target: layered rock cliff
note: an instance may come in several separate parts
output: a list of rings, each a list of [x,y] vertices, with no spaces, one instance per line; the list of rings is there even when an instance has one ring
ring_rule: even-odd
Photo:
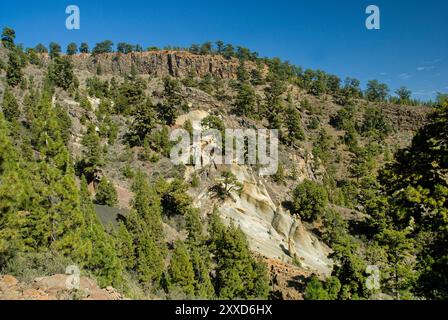
[[[198,55],[183,51],[151,51],[147,52],[138,52],[127,54],[114,53],[100,54],[95,56],[88,54],[79,54],[70,57],[78,70],[87,70],[92,73],[96,73],[99,65],[103,74],[115,74],[124,75],[129,74],[133,65],[139,74],[148,75],[158,77],[169,75],[176,77],[184,77],[191,73],[201,78],[207,75],[211,75],[223,79],[232,79],[236,78],[239,61],[237,58],[227,59],[219,55]],[[249,72],[257,67],[253,62],[247,61],[244,65]],[[47,64],[50,60],[48,56],[44,56],[44,63]]]
[[[247,236],[252,250],[269,259],[273,259],[283,263],[300,265],[302,269],[325,276],[331,275],[332,262],[328,257],[331,250],[310,231],[306,229],[301,220],[297,217],[284,210],[280,204],[276,203],[267,187],[269,182],[256,174],[250,166],[242,166],[235,163],[229,166],[221,165],[214,165],[215,162],[213,156],[208,160],[211,164],[199,171],[207,173],[200,178],[205,182],[202,186],[201,191],[194,195],[195,204],[204,213],[211,212],[213,207],[217,208],[222,219],[228,224],[232,224],[239,227]],[[223,201],[215,201],[209,187],[223,171],[230,169],[243,187],[240,193],[234,192],[231,197]],[[194,110],[179,118],[176,124],[180,127],[187,119],[196,124],[209,114],[204,111]],[[297,166],[300,180],[307,179],[313,179],[308,169],[308,163],[303,159]],[[202,148],[213,146],[217,143],[212,139],[203,141]],[[185,180],[189,180],[195,171],[194,167],[187,169]],[[196,174],[200,173],[196,169]]]

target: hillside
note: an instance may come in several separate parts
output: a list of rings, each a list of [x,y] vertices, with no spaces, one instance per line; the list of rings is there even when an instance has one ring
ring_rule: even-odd
[[[67,263],[79,264],[86,275],[96,278],[101,286],[113,286],[130,298],[255,298],[302,299],[310,281],[317,281],[324,289],[337,282],[339,298],[368,298],[380,293],[364,289],[367,265],[381,263],[388,271],[394,260],[388,256],[387,246],[371,234],[373,205],[381,187],[376,178],[400,150],[410,147],[415,134],[429,122],[430,108],[404,101],[373,99],[352,83],[334,85],[334,76],[318,73],[310,79],[291,65],[272,59],[239,59],[214,53],[202,54],[170,50],[123,53],[73,54],[24,52],[19,49],[0,47],[1,69],[0,88],[3,114],[0,120],[0,199],[2,203],[0,221],[0,273],[22,277],[30,271],[36,277],[63,273]],[[170,160],[170,131],[183,128],[191,132],[199,125],[221,131],[225,129],[274,128],[280,131],[279,166],[276,175],[261,176],[258,164],[218,164],[214,154],[210,163],[199,168],[191,164],[175,165]],[[11,82],[11,59],[17,59],[18,83]],[[382,295],[394,296],[398,290],[396,285],[388,285]],[[217,139],[201,140],[202,148],[217,146]],[[404,285],[398,289],[409,295],[412,290]],[[47,251],[55,255],[51,258],[41,256]],[[52,267],[42,266],[49,260]]]

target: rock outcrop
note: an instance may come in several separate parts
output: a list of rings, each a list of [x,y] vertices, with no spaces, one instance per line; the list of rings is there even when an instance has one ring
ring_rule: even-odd
[[[96,281],[86,277],[80,277],[79,282],[79,289],[75,290],[68,289],[67,283],[69,275],[59,274],[51,276],[38,278],[34,279],[33,283],[27,283],[21,282],[11,275],[0,276],[0,300],[122,300],[125,298],[113,288],[109,287],[102,289],[97,285]]]
[[[226,221],[240,227],[247,236],[252,249],[266,257],[290,264],[300,264],[302,268],[323,275],[330,275],[332,267],[332,261],[327,257],[331,250],[316,237],[313,233],[306,229],[300,219],[292,216],[279,205],[275,204],[268,193],[265,182],[257,178],[244,167],[232,164],[231,169],[243,185],[243,189],[240,196],[236,196],[224,202],[220,208],[221,217]]]
[[[432,109],[428,108],[424,108],[416,106],[407,106],[390,104],[381,107],[384,113],[386,118],[389,120],[393,130],[407,131],[414,132],[428,122],[428,115]]]
[[[213,155],[205,161],[211,164],[204,168],[207,175],[201,178],[209,182],[204,184],[201,192],[194,196],[195,205],[203,212],[211,212],[214,206],[218,204],[221,217],[227,223],[232,223],[240,228],[247,236],[252,250],[267,258],[274,259],[287,264],[300,264],[302,269],[317,273],[325,276],[330,274],[332,269],[332,262],[328,257],[331,250],[316,237],[311,231],[307,230],[299,218],[293,216],[284,210],[280,204],[276,204],[272,198],[265,180],[254,173],[250,166],[241,166],[237,164],[229,165],[216,165]],[[210,191],[210,186],[223,170],[228,170],[229,168],[243,186],[242,193],[233,195],[224,202],[214,203],[213,197]],[[185,121],[189,120],[193,123],[198,123],[209,113],[198,110],[194,110],[178,119],[176,126],[182,126]],[[298,171],[303,173],[303,178],[314,179],[307,174],[310,165],[303,159],[297,163],[302,164]],[[217,144],[213,139],[203,139],[201,149]],[[186,172],[186,181],[195,170],[191,166]],[[202,160],[206,159],[207,155],[202,155]]]
[[[219,55],[198,55],[183,51],[152,51],[146,52],[125,54],[115,53],[107,53],[94,56],[89,54],[81,54],[70,56],[77,70],[86,70],[94,74],[96,73],[98,66],[100,66],[103,74],[116,74],[125,75],[130,73],[133,65],[139,74],[148,75],[155,77],[160,77],[168,75],[176,77],[185,77],[191,73],[199,77],[203,77],[209,75],[224,79],[232,79],[236,78],[239,61],[237,58],[227,59]],[[255,63],[247,61],[245,65],[248,71],[256,68]],[[45,64],[49,63],[49,57],[44,55],[43,59]]]

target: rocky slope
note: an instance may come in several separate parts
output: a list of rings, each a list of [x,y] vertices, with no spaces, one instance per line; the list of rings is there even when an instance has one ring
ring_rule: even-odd
[[[329,248],[324,244],[311,232],[306,230],[299,218],[285,211],[280,204],[274,202],[267,188],[268,181],[256,174],[250,166],[242,166],[234,163],[229,168],[243,186],[241,194],[233,193],[232,197],[223,202],[214,201],[212,193],[209,188],[223,170],[228,170],[229,166],[211,164],[203,169],[207,171],[205,180],[209,182],[203,184],[201,190],[194,195],[196,205],[204,213],[211,212],[214,206],[218,206],[221,217],[228,223],[232,223],[242,229],[248,237],[252,250],[268,258],[291,264],[296,260],[306,269],[328,276],[331,272],[332,263],[327,257],[330,252]],[[209,114],[205,111],[195,110],[178,119],[176,125],[180,127],[185,121],[189,120],[193,123],[198,123]],[[301,161],[298,166],[299,180],[312,179],[308,173],[306,161]],[[216,142],[212,140],[203,142],[202,148],[216,146]],[[185,174],[185,179],[189,181],[195,170],[192,166]],[[209,163],[215,163],[212,156]]]
[[[327,256],[332,252],[299,217],[291,215],[281,204],[290,197],[289,191],[305,179],[321,182],[324,169],[312,157],[312,142],[316,133],[306,128],[311,118],[317,115],[301,109],[301,115],[308,140],[299,151],[284,150],[280,156],[288,165],[290,171],[294,167],[298,176],[286,186],[276,186],[272,179],[258,176],[253,167],[234,164],[229,167],[243,186],[242,192],[222,201],[215,200],[210,191],[211,186],[226,168],[212,164],[200,170],[190,166],[185,167],[184,179],[189,182],[194,173],[200,176],[200,187],[190,192],[196,207],[200,208],[204,219],[217,207],[220,215],[226,223],[239,226],[247,236],[252,250],[266,259],[271,270],[275,288],[284,299],[296,299],[301,297],[303,278],[315,273],[324,278],[331,274],[333,263]],[[195,55],[187,52],[171,51],[156,51],[130,54],[102,54],[95,57],[84,54],[71,56],[77,77],[81,80],[81,88],[85,90],[85,79],[97,75],[97,68],[101,67],[100,79],[108,79],[112,76],[122,77],[129,74],[133,66],[149,85],[146,92],[156,103],[160,100],[156,93],[161,91],[161,77],[169,75],[183,79],[192,72],[198,77],[211,75],[224,80],[235,79],[240,62],[236,59],[227,60],[217,55]],[[174,127],[181,127],[186,121],[199,122],[208,115],[219,113],[228,128],[247,127],[250,120],[243,120],[231,114],[232,91],[226,83],[224,89],[230,96],[225,100],[221,100],[197,88],[183,87],[182,92],[190,110],[179,116]],[[74,298],[65,288],[66,275],[36,279],[32,284],[24,284],[9,276],[0,277],[0,299],[63,299]],[[101,146],[107,146],[107,161],[101,173],[113,182],[118,192],[119,208],[129,209],[132,197],[131,182],[120,173],[125,161],[119,160],[127,151],[125,144],[121,141],[131,122],[126,118],[114,115],[114,119],[120,126],[119,142],[112,146],[103,141]],[[88,97],[93,110],[85,110],[65,92],[58,91],[54,98],[54,104],[61,104],[68,112],[72,121],[72,128],[69,146],[74,158],[82,156],[82,138],[86,128],[81,119],[86,118],[99,125],[95,111],[100,103],[99,99]],[[383,109],[395,132],[389,139],[401,145],[406,144],[415,130],[425,122],[427,111],[421,107],[406,107],[395,105],[386,105]],[[341,134],[328,125],[330,119],[341,107],[329,97],[317,98],[291,85],[288,89],[297,107],[305,97],[319,110],[317,114],[322,127],[327,129],[337,141]],[[126,160],[135,169],[142,169],[151,176],[169,176],[174,169],[169,159],[162,159],[156,164],[137,159],[139,150],[132,150],[131,160]],[[100,289],[91,279],[81,278],[81,289],[76,298],[95,299],[122,299],[112,288]],[[168,242],[185,237],[184,233],[165,223]],[[41,82],[44,74],[40,68],[28,66],[25,73],[36,77],[36,83]],[[342,156],[342,164],[349,162],[351,155],[347,151]],[[245,62],[249,72],[257,67],[253,62]],[[262,99],[264,86],[258,86],[256,91]],[[43,56],[43,66],[49,65],[49,57]],[[90,192],[95,195],[95,185],[90,185]],[[252,127],[258,124],[250,123]],[[213,144],[213,140],[206,143]]]
[[[299,263],[302,272],[316,273],[325,277],[331,273],[332,261],[327,257],[331,251],[314,233],[306,228],[298,216],[293,216],[283,208],[280,202],[286,198],[284,191],[271,187],[272,180],[260,178],[249,166],[241,166],[234,164],[231,169],[243,186],[243,191],[222,203],[212,198],[209,188],[213,182],[225,168],[212,165],[205,168],[206,174],[202,174],[204,170],[197,170],[188,166],[184,180],[189,181],[195,172],[201,176],[201,189],[191,192],[196,205],[205,216],[218,206],[220,215],[226,223],[232,223],[240,227],[247,235],[252,249],[266,258],[279,263],[287,264]],[[227,60],[220,56],[202,56],[185,52],[165,51],[125,54],[102,54],[95,57],[80,54],[72,57],[78,75],[95,73],[99,64],[104,75],[121,75],[129,73],[133,64],[139,74],[152,76],[150,92],[159,90],[160,83],[156,80],[167,75],[183,78],[192,70],[201,78],[208,74],[224,79],[235,79],[239,63],[237,59]],[[179,128],[188,120],[196,124],[212,113],[228,109],[229,105],[198,89],[185,87],[184,95],[192,110],[178,117],[175,127]],[[425,122],[427,111],[420,107],[410,107],[403,110],[402,106],[389,105],[385,110],[385,115],[389,120],[397,134],[402,135],[400,141],[411,135],[413,131]],[[314,180],[321,180],[322,169],[314,163],[312,154],[309,149],[302,151],[301,155],[289,155],[298,173],[297,182],[307,179]],[[77,156],[81,151],[80,141],[82,137],[83,128],[79,121],[83,112],[74,101],[67,98],[64,102],[71,112],[74,127],[73,134],[75,138],[73,153]],[[323,102],[311,96],[305,95],[292,87],[291,92],[299,99],[306,97],[321,110],[322,123],[329,122],[329,117],[341,107],[331,101]],[[129,209],[129,202],[132,197],[128,184],[115,174],[113,168],[107,167],[104,172],[109,178],[116,176],[114,182],[119,194],[120,207]],[[226,118],[226,124],[235,127],[242,126],[238,119]],[[151,173],[155,168],[144,163],[145,170]],[[90,98],[94,110],[100,101]],[[256,67],[253,63],[247,61],[246,66],[249,70]],[[182,237],[172,232],[171,239]],[[93,112],[88,118],[95,118]]]
[[[52,276],[37,278],[31,283],[22,282],[10,275],[0,276],[0,300],[122,300],[125,298],[113,288],[109,287],[102,289],[97,285],[96,281],[86,277],[79,278],[79,290],[69,290],[67,286],[69,279],[69,275],[57,274]]]
[[[294,259],[297,259],[303,268],[325,275],[330,275],[332,267],[332,263],[327,257],[330,252],[329,248],[316,237],[313,233],[306,229],[299,218],[288,213],[280,205],[275,205],[266,189],[265,182],[258,180],[244,168],[233,165],[232,170],[243,184],[243,191],[236,201],[230,200],[224,203],[220,208],[221,215],[226,221],[231,222],[238,226],[247,234],[253,250],[262,254],[267,257],[286,263],[293,264]]]

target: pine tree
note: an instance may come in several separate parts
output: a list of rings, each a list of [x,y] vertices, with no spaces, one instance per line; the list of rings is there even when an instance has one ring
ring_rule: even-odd
[[[142,105],[135,109],[134,114],[134,120],[132,128],[132,132],[130,136],[131,143],[135,145],[142,145],[145,140],[149,137],[155,128],[157,120],[156,115],[156,111],[149,97],[148,97]]]
[[[135,64],[132,64],[131,67],[131,69],[129,77],[130,80],[133,81],[137,80],[138,72],[136,67]]]
[[[277,171],[273,176],[273,180],[278,184],[285,184],[285,169],[283,164],[281,163],[279,163]]]
[[[243,185],[239,182],[236,176],[230,171],[225,171],[221,173],[221,177],[217,182],[212,188],[211,190],[215,192],[218,197],[224,200],[225,199],[231,196],[232,192],[235,192],[239,193],[243,190]]]
[[[399,103],[402,104],[409,104],[411,99],[412,93],[413,92],[406,87],[403,86],[401,87],[395,91],[395,94],[397,94]]]
[[[269,291],[269,281],[265,265],[252,257],[247,240],[243,232],[239,229],[232,226],[228,228],[223,226],[215,212],[211,217],[210,228],[211,248],[215,257],[217,266],[215,284],[215,289],[220,299],[245,299],[266,298]]]
[[[416,253],[419,269],[418,282],[414,289],[419,293],[430,299],[446,299],[448,295],[447,259],[448,255],[447,247],[448,239],[446,216],[448,212],[448,183],[446,178],[448,167],[446,156],[448,152],[448,108],[445,106],[438,109],[429,117],[430,122],[419,130],[415,136],[410,147],[400,150],[395,156],[395,161],[388,165],[381,171],[379,178],[382,193],[386,198],[389,205],[387,216],[390,218],[388,228],[394,230],[402,240],[398,243],[392,243],[399,253],[396,257],[392,256],[392,261],[398,262],[401,269],[402,255],[410,250],[401,251],[401,246],[413,245],[412,239],[416,239],[426,244]],[[412,232],[403,239],[401,232],[410,228]]]
[[[18,120],[20,113],[19,105],[12,91],[8,88],[6,88],[4,94],[2,106],[2,109],[5,119],[11,122],[12,121]]]
[[[49,218],[50,238],[49,243],[51,248],[64,255],[72,256],[75,259],[79,258],[84,244],[84,240],[82,236],[83,220],[83,216],[80,207],[79,192],[75,180],[74,169],[70,167],[67,158],[67,169],[60,170],[55,168],[47,167],[48,172],[52,177],[48,184],[48,190],[51,195],[49,201],[46,201],[44,208],[46,209]],[[66,151],[61,149],[61,156]]]
[[[66,148],[59,142],[48,137],[48,144],[58,148],[49,148],[52,152],[44,151],[44,161],[27,163],[25,170],[29,173],[27,178],[29,182],[26,201],[22,205],[22,211],[26,219],[19,230],[28,251],[36,251],[44,248],[55,250],[62,255],[69,256],[75,259],[80,258],[84,242],[82,236],[83,217],[79,205],[79,193],[75,182],[73,169]]]
[[[217,246],[219,242],[223,237],[225,232],[226,232],[226,228],[225,226],[222,222],[219,216],[219,212],[217,208],[215,207],[209,217],[208,230],[210,241],[210,249],[213,251],[217,250]]]
[[[209,299],[214,297],[215,293],[210,274],[211,266],[211,256],[206,244],[206,239],[204,234],[203,225],[199,216],[199,210],[195,208],[190,208],[185,215],[186,229],[188,232],[188,236],[186,241],[194,272],[195,296],[204,299]]]
[[[34,49],[36,53],[40,53],[40,54],[44,53],[48,53],[48,50],[43,44],[39,43]]]
[[[61,47],[58,43],[52,42],[49,45],[49,54],[51,59],[56,59],[54,58],[60,57],[61,51]]]
[[[136,264],[136,252],[133,235],[130,233],[126,227],[126,224],[120,221],[117,228],[114,229],[112,235],[115,240],[115,246],[117,253],[118,257],[119,257],[124,269],[129,270],[135,270]]]
[[[149,140],[151,147],[153,150],[165,156],[165,157],[169,157],[171,149],[173,145],[173,143],[170,139],[170,134],[168,126],[162,126],[162,128],[158,130],[154,131]]]
[[[240,60],[240,62],[237,71],[237,80],[241,83],[246,83],[249,79],[249,75],[246,69],[245,65],[244,60]]]
[[[309,282],[308,282],[304,296],[306,300],[329,300],[328,296],[328,292],[325,290],[323,285],[321,281],[315,276],[313,276]]]
[[[180,94],[180,89],[179,84],[177,80],[166,77],[164,80],[164,91],[163,95],[165,100],[163,104],[158,104],[158,112],[160,117],[164,122],[166,124],[170,126],[174,124],[176,120],[178,113],[178,108],[183,104],[183,100]]]
[[[135,270],[138,274],[139,279],[142,283],[158,285],[162,277],[165,266],[164,260],[166,253],[166,245],[161,215],[162,211],[161,207],[160,198],[155,191],[149,184],[143,174],[139,173],[136,177],[133,188],[135,195],[133,202],[133,209],[126,221],[126,228],[132,236],[135,249],[135,258],[136,256]]]
[[[237,96],[233,106],[235,114],[242,116],[253,117],[255,112],[256,96],[255,92],[250,84],[246,83],[242,83],[242,84],[238,86],[237,92]]]
[[[313,155],[318,158],[325,163],[329,160],[331,153],[332,138],[331,137],[328,133],[326,129],[321,129],[318,136],[316,140],[313,144]]]
[[[281,130],[283,123],[282,115],[284,112],[284,106],[282,96],[285,90],[285,84],[276,77],[274,77],[271,82],[269,86],[265,88],[266,101],[265,103],[266,117],[269,122],[270,129],[276,129]]]
[[[360,129],[361,133],[365,136],[373,137],[377,139],[382,140],[392,131],[391,127],[389,123],[386,119],[381,109],[376,107],[368,107],[364,115],[364,119]]]
[[[4,47],[8,49],[12,49],[15,47],[14,42],[16,35],[14,30],[10,28],[6,27],[4,27],[1,36],[1,40]]]
[[[117,287],[122,285],[123,277],[123,265],[120,260],[116,250],[115,240],[107,233],[97,217],[87,189],[87,183],[84,176],[81,183],[80,202],[80,206],[83,213],[84,223],[82,234],[83,241],[88,243],[84,247],[88,247],[87,256],[81,260],[83,267],[93,273],[101,286],[113,285]]]
[[[305,180],[305,181],[297,186],[293,193],[293,204],[294,212],[300,215],[303,219],[311,221],[315,221],[317,218],[322,217],[328,203],[328,196],[323,186],[321,186],[314,182],[309,180]]]
[[[111,81],[111,93],[115,94],[115,106],[118,113],[127,115],[131,114],[145,102],[145,96],[144,92],[146,85],[142,80],[137,78],[135,81],[131,81],[127,80],[115,89],[116,84],[115,81]]]
[[[192,246],[201,244],[204,240],[203,224],[202,223],[199,214],[199,210],[195,208],[189,208],[186,213],[185,215],[186,229],[188,231],[188,235],[187,239],[188,243],[194,245]]]
[[[383,84],[376,80],[370,80],[367,85],[367,88],[365,92],[365,97],[370,101],[378,102],[379,101],[385,101],[389,93],[389,88],[387,84]]]
[[[27,119],[30,127],[32,144],[38,151],[51,157],[59,152],[59,150],[65,146],[65,142],[63,138],[63,133],[68,129],[63,127],[62,123],[65,123],[56,112],[58,108],[53,109],[50,92],[43,92],[42,94],[34,93],[29,97],[38,101],[27,101]]]
[[[77,53],[78,49],[77,44],[75,43],[70,43],[67,47],[67,51],[66,49],[67,55],[75,55]]]
[[[75,257],[77,251],[82,245],[81,231],[83,221],[82,214],[79,208],[79,196],[74,177],[74,173],[68,150],[62,138],[60,124],[56,114],[47,95],[42,95],[35,111],[32,130],[36,147],[40,154],[40,160],[24,163],[24,172],[28,173],[27,181],[24,185],[27,189],[27,199],[23,202],[20,210],[26,218],[20,229],[20,233],[26,247],[30,250],[38,250],[40,247],[57,250],[62,254]]]
[[[254,86],[258,86],[264,84],[265,82],[265,80],[262,73],[261,66],[257,64],[257,68],[253,69],[252,68],[251,75],[251,81],[250,81]]]
[[[165,268],[164,259],[164,253],[158,246],[154,238],[155,238],[148,230],[144,230],[148,227],[141,223],[144,221],[137,219],[138,220],[129,219],[129,222],[135,223],[134,228],[138,228],[139,232],[135,236],[134,241],[136,249],[136,271],[138,275],[138,279],[144,284],[149,285],[158,286],[162,277]]]
[[[324,282],[320,281],[317,276],[312,276],[307,285],[304,296],[306,300],[337,300],[339,293],[341,289],[341,285],[339,281],[336,277],[330,277]]]
[[[89,47],[87,43],[83,42],[84,43],[81,43],[79,51],[81,52],[79,53],[83,53],[88,54],[89,52]]]
[[[13,145],[10,137],[7,123],[4,118],[2,113],[0,113],[0,262],[3,262],[12,253],[23,249],[23,243],[20,238],[18,231],[23,215],[18,213],[21,208],[22,202],[26,197],[26,184],[22,177],[18,154]]]
[[[107,179],[103,178],[98,185],[95,201],[97,204],[104,205],[112,207],[116,206],[118,202],[117,193],[117,192],[113,184],[114,183],[109,182]]]
[[[157,185],[157,189],[161,197],[162,202],[163,212],[166,216],[174,216],[178,215],[185,216],[190,209],[192,202],[192,198],[188,195],[188,191],[189,187],[183,180],[175,179],[169,183],[163,180],[159,180]]]
[[[241,230],[231,226],[224,235],[219,244],[217,251],[218,274],[217,279],[219,294],[220,298],[225,299],[252,299],[265,296],[268,291],[256,292],[254,289],[256,286],[256,280],[266,282],[266,279],[258,278],[259,274],[256,273],[254,269],[256,263],[251,256],[246,238],[244,234]],[[257,286],[266,289],[266,287],[261,286]]]
[[[102,67],[100,62],[98,62],[97,65],[96,71],[96,75],[99,76],[103,74]]]
[[[52,194],[48,192],[49,188],[50,180],[54,176],[60,177],[59,171],[54,168],[50,171],[49,166],[45,164],[31,163],[19,163],[16,150],[11,145],[8,135],[8,131],[3,127],[4,123],[4,119],[2,114],[0,114],[1,118],[0,122],[2,143],[0,160],[1,168],[0,173],[2,176],[0,197],[2,197],[2,225],[4,229],[0,231],[3,239],[7,238],[8,247],[16,247],[16,251],[33,251],[40,247],[48,247],[51,236],[50,225],[50,221],[51,213],[46,210],[50,205],[50,199],[56,199]],[[48,182],[44,183],[41,177],[45,175]],[[14,167],[12,167],[10,161],[15,161]],[[14,172],[9,171],[14,168]],[[33,181],[32,185],[28,181]],[[46,198],[42,195],[46,193]],[[4,185],[7,181],[8,185]],[[14,191],[14,195],[10,193]],[[53,192],[56,194],[57,190]]]
[[[416,276],[413,256],[415,253],[415,247],[414,240],[408,237],[411,229],[400,230],[386,229],[377,235],[378,242],[385,250],[388,256],[389,265],[386,274],[391,275],[387,278],[383,277],[383,282],[386,290],[390,289],[396,299],[409,298],[413,296],[410,292],[415,284]]]
[[[195,276],[192,263],[191,262],[187,248],[183,242],[179,241],[175,243],[175,248],[172,255],[169,271],[171,283],[179,288],[188,296],[193,296],[195,292]]]
[[[89,124],[87,131],[84,135],[82,140],[82,144],[85,148],[84,153],[84,158],[81,163],[82,169],[82,173],[86,175],[86,177],[90,182],[93,177],[94,172],[103,164],[103,158],[101,149],[100,144],[100,139],[95,127],[93,124]]]
[[[290,104],[286,111],[287,116],[285,116],[285,124],[288,132],[285,139],[290,145],[297,146],[299,142],[304,140],[305,136],[303,130],[301,116],[297,108]]]
[[[57,56],[49,67],[48,72],[49,79],[57,86],[66,90],[78,87],[79,83],[73,71],[73,67],[72,63],[68,57],[61,57]]]
[[[203,77],[203,78],[199,83],[198,88],[199,86],[199,89],[209,94],[213,94],[214,88],[214,84],[213,77],[209,74],[208,74]]]
[[[9,59],[7,67],[7,71],[6,76],[7,84],[12,87],[15,87],[21,83],[23,78],[22,67],[19,56],[16,50],[12,50],[9,54]]]
[[[212,269],[211,258],[210,253],[205,243],[198,246],[189,245],[189,252],[191,260],[194,273],[195,296],[201,299],[212,299],[216,296],[215,291],[210,273]]]

